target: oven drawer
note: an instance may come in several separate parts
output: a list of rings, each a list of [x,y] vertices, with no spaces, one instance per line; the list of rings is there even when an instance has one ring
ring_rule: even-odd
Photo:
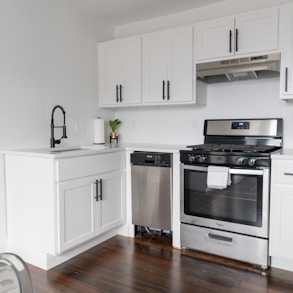
[[[268,240],[259,238],[246,236],[207,228],[184,224],[181,224],[181,246],[205,252],[246,262],[259,265],[265,268],[269,265],[268,260]]]
[[[286,161],[284,160],[272,160],[272,182],[277,183],[281,183],[288,184],[292,185],[293,179],[293,160]]]

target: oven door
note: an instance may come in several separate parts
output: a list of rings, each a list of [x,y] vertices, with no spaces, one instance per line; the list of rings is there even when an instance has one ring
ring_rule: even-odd
[[[181,163],[181,183],[180,218],[182,223],[200,226],[247,235],[268,238],[268,223],[269,201],[269,168],[255,170],[251,169],[230,169],[229,172],[231,179],[231,184],[225,189],[213,189],[207,187],[207,176],[208,168],[206,167],[185,165]]]

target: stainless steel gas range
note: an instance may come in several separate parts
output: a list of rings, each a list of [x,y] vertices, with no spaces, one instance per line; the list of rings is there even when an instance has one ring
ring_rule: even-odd
[[[241,119],[205,120],[204,129],[204,144],[189,146],[184,150],[180,150],[181,173],[180,218],[181,222],[181,248],[190,248],[258,265],[265,269],[270,265],[268,252],[269,238],[269,197],[271,154],[279,150],[282,145],[282,118],[272,119]]]

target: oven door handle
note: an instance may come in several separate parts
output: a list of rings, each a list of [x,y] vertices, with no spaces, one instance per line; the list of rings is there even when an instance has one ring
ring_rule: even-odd
[[[234,174],[238,175],[236,174],[249,175],[263,175],[264,173],[264,171],[262,170],[256,169],[258,170],[252,169],[229,169],[229,174]]]
[[[228,173],[234,175],[232,174],[238,175],[236,174],[243,175],[264,175],[264,169],[240,169],[242,168],[236,169],[230,168]],[[209,168],[201,166],[196,166],[186,165],[182,164],[184,169],[185,170],[198,171],[203,172],[207,172]]]

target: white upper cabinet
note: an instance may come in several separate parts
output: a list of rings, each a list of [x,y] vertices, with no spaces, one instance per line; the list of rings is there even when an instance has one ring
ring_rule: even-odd
[[[281,43],[280,41],[281,47],[281,54],[282,52],[281,64],[280,81],[281,95],[280,95],[282,99],[293,99],[293,40],[293,6],[291,3],[290,5],[286,5],[282,7],[281,12]]]
[[[121,39],[100,43],[98,47],[99,51],[99,103],[101,107],[116,107],[130,105],[136,105],[141,103],[141,37],[139,36]]]
[[[229,56],[234,55],[234,40],[233,36],[234,32],[234,17],[229,17],[227,18],[219,19],[202,23],[196,24],[195,37],[195,52],[197,60],[206,59],[211,59],[219,57],[225,57]]]
[[[153,104],[182,104],[195,102],[193,93],[194,83],[193,52],[193,27],[184,27],[175,29],[147,34],[143,35],[142,42],[142,103],[148,105]]]
[[[211,21],[203,22],[196,25],[195,51],[197,60],[204,60],[222,58],[237,55],[259,53],[278,49],[279,13],[279,8],[272,8],[256,11],[235,16],[236,17],[229,17]]]

